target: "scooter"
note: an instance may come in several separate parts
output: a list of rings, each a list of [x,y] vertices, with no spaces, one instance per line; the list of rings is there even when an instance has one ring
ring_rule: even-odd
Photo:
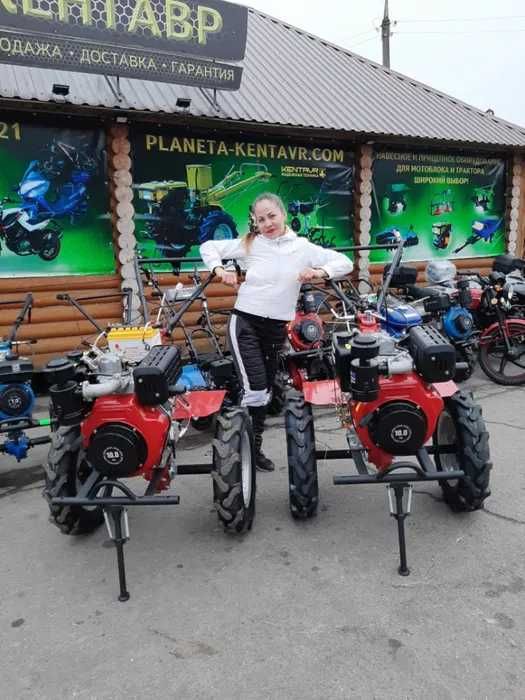
[[[54,220],[68,216],[71,222],[86,212],[87,186],[96,164],[92,158],[82,154],[73,146],[60,142],[56,142],[50,147],[51,152],[47,159],[34,160],[30,162],[16,190],[22,202],[10,208],[5,207],[5,203],[14,203],[9,197],[4,197],[0,204],[0,236],[5,242],[8,249],[18,255],[39,255],[43,260],[50,261],[56,258],[60,251],[61,229]],[[55,190],[55,197],[48,197]]]

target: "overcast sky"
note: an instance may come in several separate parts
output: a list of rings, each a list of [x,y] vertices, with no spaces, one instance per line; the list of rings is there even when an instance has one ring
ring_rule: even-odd
[[[490,108],[501,118],[525,126],[525,0],[389,0],[390,18],[396,22],[391,39],[391,68],[483,110]],[[379,63],[382,59],[380,34],[374,29],[381,23],[385,0],[250,0],[235,0],[240,4],[253,7]]]

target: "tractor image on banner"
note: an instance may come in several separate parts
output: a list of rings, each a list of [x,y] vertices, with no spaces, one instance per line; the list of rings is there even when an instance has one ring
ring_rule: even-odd
[[[494,158],[423,152],[397,152],[378,150],[374,155],[371,230],[371,244],[389,243],[398,234],[406,242],[404,260],[424,260],[457,257],[487,257],[502,254],[505,249],[505,164],[503,160]],[[391,252],[379,250],[370,253],[370,263],[390,261]]]
[[[147,258],[168,257],[178,258],[198,256],[198,246],[206,241],[232,239],[245,235],[251,227],[250,206],[254,199],[263,192],[277,193],[282,199],[288,214],[288,224],[298,234],[326,247],[347,246],[353,243],[353,207],[352,203],[353,163],[352,155],[337,149],[318,148],[180,137],[164,133],[160,134],[135,132],[132,136],[137,241],[140,255]]]

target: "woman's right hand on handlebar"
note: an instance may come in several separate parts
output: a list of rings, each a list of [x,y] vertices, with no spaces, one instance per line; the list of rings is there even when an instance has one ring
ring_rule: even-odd
[[[232,287],[235,289],[238,289],[238,274],[234,271],[229,271],[222,268],[217,267],[214,271],[217,278],[219,278],[222,283]]]

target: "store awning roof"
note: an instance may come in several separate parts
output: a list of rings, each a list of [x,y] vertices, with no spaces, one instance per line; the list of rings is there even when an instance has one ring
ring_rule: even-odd
[[[68,104],[174,114],[180,111],[175,104],[178,97],[191,97],[190,115],[199,117],[332,130],[373,138],[391,137],[463,144],[483,144],[516,148],[525,147],[525,128],[507,122],[364,58],[254,10],[249,10],[247,46],[241,90],[234,92],[219,91],[217,99],[219,109],[215,110],[210,100],[210,93],[178,85],[123,78],[119,82],[123,99],[119,101],[103,76],[4,65],[0,66],[0,98],[63,103],[65,98],[55,97],[51,91],[53,83],[69,84],[70,92],[65,100]]]

